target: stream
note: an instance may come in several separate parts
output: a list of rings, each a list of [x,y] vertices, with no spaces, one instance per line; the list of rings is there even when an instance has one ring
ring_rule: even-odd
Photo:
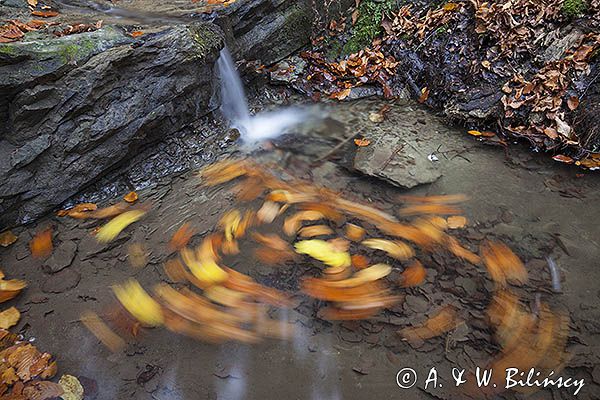
[[[442,338],[431,340],[415,350],[396,336],[393,327],[421,321],[452,288],[468,293],[483,271],[438,271],[422,288],[411,290],[394,319],[331,324],[314,318],[308,302],[280,316],[297,326],[297,333],[291,341],[266,341],[254,346],[236,344],[208,345],[161,330],[150,330],[128,345],[123,353],[109,354],[77,320],[84,309],[106,309],[113,301],[109,286],[133,276],[146,286],[164,278],[161,271],[168,254],[163,250],[174,231],[187,220],[206,233],[217,221],[222,211],[232,205],[232,198],[219,189],[199,190],[193,172],[184,172],[173,178],[163,161],[169,144],[161,144],[155,156],[133,167],[128,177],[146,176],[138,182],[140,198],[152,203],[152,211],[135,229],[125,232],[111,245],[100,245],[88,234],[94,225],[87,221],[45,218],[35,226],[54,226],[58,242],[53,262],[67,264],[61,279],[70,283],[56,287],[55,279],[41,271],[43,262],[26,257],[28,240],[38,228],[31,226],[19,231],[20,240],[0,255],[0,262],[12,276],[28,280],[29,288],[16,302],[24,314],[19,329],[25,336],[36,338],[37,346],[59,356],[61,371],[72,371],[97,382],[98,399],[249,399],[272,398],[323,399],[361,399],[377,392],[379,398],[411,397],[415,399],[452,398],[451,392],[439,387],[405,392],[396,385],[396,373],[407,366],[424,375],[434,365],[450,388],[450,370],[454,364],[472,366],[489,357],[494,347],[460,338],[451,346]],[[591,176],[576,178],[577,171],[559,166],[515,146],[504,151],[481,143],[448,126],[418,104],[367,99],[323,106],[328,117],[252,151],[257,161],[283,166],[291,173],[388,212],[396,210],[399,194],[428,195],[464,193],[471,197],[464,207],[470,226],[459,234],[464,240],[477,242],[485,238],[498,238],[511,245],[526,262],[529,269],[540,269],[539,285],[551,288],[551,278],[544,259],[551,255],[562,276],[563,294],[541,293],[548,302],[569,311],[574,328],[570,349],[574,356],[572,364],[581,367],[594,363],[598,347],[598,283],[600,275],[594,254],[598,254],[600,232],[595,220],[599,210],[600,181]],[[350,138],[363,131],[366,136],[408,128],[418,134],[417,140],[431,154],[436,154],[442,174],[434,183],[406,190],[349,171],[346,158],[353,150]],[[183,170],[207,163],[228,154],[239,155],[246,150],[226,138],[227,128],[208,117],[196,134],[215,142],[208,147],[193,147],[193,136],[182,139],[196,151],[188,156],[189,164],[173,163]],[[286,276],[296,276],[288,267],[264,267],[251,260],[237,260],[231,267],[248,272],[260,282],[268,282],[285,287]],[[127,246],[139,240],[151,251],[146,267],[133,271],[127,261]],[[386,104],[392,107],[383,123],[371,123],[369,115]],[[592,380],[583,368],[568,367],[563,374]],[[96,196],[123,192],[116,182]],[[159,164],[161,179],[149,179],[142,171],[156,171]],[[71,252],[61,251],[62,244],[71,241],[77,245]],[[153,373],[148,382],[138,377],[147,369]],[[583,389],[579,398],[593,398],[593,392]],[[93,201],[94,194],[82,194],[80,200]],[[558,398],[542,391],[537,398]],[[337,146],[339,150],[322,159]]]

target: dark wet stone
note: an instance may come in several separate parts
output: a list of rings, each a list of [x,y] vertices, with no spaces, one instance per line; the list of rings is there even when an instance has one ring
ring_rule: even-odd
[[[80,273],[73,269],[65,269],[52,275],[46,279],[42,285],[42,291],[46,293],[56,293],[54,294],[62,293],[69,290],[75,288],[79,284],[81,277]]]
[[[46,272],[54,273],[58,272],[71,265],[75,256],[77,252],[77,243],[73,241],[68,241],[62,243],[55,249],[50,257],[44,262],[43,267]]]
[[[98,384],[94,379],[83,376],[79,376],[77,377],[81,384],[84,389],[84,400],[96,400],[98,393]]]
[[[212,95],[213,65],[223,44],[222,35],[213,24],[198,24],[188,28],[180,26],[145,35],[139,41],[127,36],[119,28],[107,27],[97,31],[63,37],[0,44],[0,76],[0,160],[0,213],[0,225],[8,226],[29,221],[60,204],[111,169],[135,155],[142,147],[173,134],[210,111],[209,100]]]
[[[408,295],[405,299],[404,307],[407,312],[413,312],[421,314],[426,312],[429,308],[429,303],[426,299],[421,296]]]

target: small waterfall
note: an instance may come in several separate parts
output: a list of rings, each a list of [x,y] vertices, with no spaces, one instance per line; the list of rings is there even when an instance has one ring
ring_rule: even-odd
[[[228,49],[224,48],[221,52],[217,65],[220,78],[221,102],[221,113],[228,121],[231,127],[239,130],[242,140],[248,143],[252,143],[276,137],[284,133],[288,129],[305,121],[310,114],[307,110],[291,107],[250,115],[247,100],[241,80]]]

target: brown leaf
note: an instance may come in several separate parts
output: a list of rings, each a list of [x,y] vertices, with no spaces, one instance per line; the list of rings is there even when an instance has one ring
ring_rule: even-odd
[[[572,111],[573,111],[578,108],[579,104],[579,98],[576,96],[571,96],[567,101],[568,108]]]
[[[421,89],[421,94],[418,100],[419,103],[424,103],[428,100],[430,92],[430,89],[427,87],[425,87]]]
[[[9,230],[5,231],[0,234],[0,246],[4,247],[8,247],[9,246],[17,241],[18,237],[15,235]]]
[[[58,16],[59,14],[58,12],[50,10],[33,10],[31,14],[38,17],[47,18]]]
[[[331,93],[329,97],[332,99],[343,100],[349,96],[351,92],[351,88],[346,88],[348,89],[343,89],[335,91],[336,92]]]
[[[37,382],[33,382],[25,387],[23,391],[23,395],[25,395],[28,400],[48,400],[56,398],[62,395],[64,392],[60,385],[49,381],[39,381]]]
[[[119,336],[95,313],[91,311],[84,311],[80,320],[95,337],[112,352],[117,352],[124,348],[126,344],[124,340]]]

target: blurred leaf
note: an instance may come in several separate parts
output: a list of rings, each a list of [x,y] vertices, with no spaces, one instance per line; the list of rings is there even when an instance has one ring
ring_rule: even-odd
[[[113,240],[118,236],[121,231],[131,224],[141,219],[146,213],[145,211],[141,210],[132,210],[134,211],[129,211],[117,216],[100,228],[96,234],[96,238],[99,242],[104,243],[109,242]]]

